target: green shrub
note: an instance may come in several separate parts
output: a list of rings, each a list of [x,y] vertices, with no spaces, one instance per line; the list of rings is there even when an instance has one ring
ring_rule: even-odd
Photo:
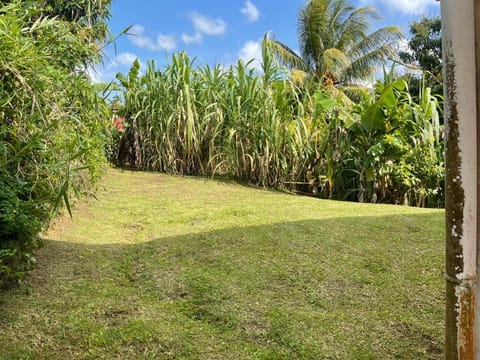
[[[38,243],[38,233],[46,229],[62,202],[70,210],[70,197],[88,190],[99,177],[106,162],[103,150],[105,139],[105,129],[109,116],[107,107],[96,93],[83,69],[89,64],[99,59],[95,42],[99,39],[80,22],[67,21],[60,16],[53,18],[45,16],[37,1],[14,1],[0,6],[0,212],[0,287],[20,278],[35,262],[31,251]]]

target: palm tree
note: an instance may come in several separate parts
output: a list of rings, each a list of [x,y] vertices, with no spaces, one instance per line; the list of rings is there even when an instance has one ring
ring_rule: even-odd
[[[319,80],[328,85],[339,84],[343,85],[357,84],[370,79],[377,66],[389,58],[395,56],[395,44],[404,37],[398,26],[390,26],[368,33],[372,20],[380,19],[377,10],[373,7],[363,7],[357,8],[348,4],[346,0],[311,0],[300,10],[298,18],[298,37],[301,56],[284,44],[266,35],[264,40],[269,48],[274,52],[281,63],[292,69],[297,69],[311,73]]]

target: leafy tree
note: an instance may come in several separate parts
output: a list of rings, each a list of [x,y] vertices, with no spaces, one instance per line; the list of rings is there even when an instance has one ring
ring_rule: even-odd
[[[442,75],[442,55],[441,22],[440,16],[431,18],[424,17],[419,21],[415,21],[410,24],[410,28],[411,38],[408,44],[410,51],[401,52],[400,57],[403,62],[409,64],[414,64],[420,67],[425,74],[427,85],[431,87],[434,94],[443,94]],[[412,77],[411,83],[412,91],[419,87],[419,78]]]
[[[1,0],[0,5],[17,4],[28,10],[31,19],[36,19],[39,15],[43,17],[54,17],[60,20],[74,23],[83,27],[91,27],[95,29],[94,38],[97,40],[103,40],[106,36],[108,32],[108,27],[105,21],[110,15],[110,8],[111,0]],[[33,11],[35,9],[37,10],[35,15]]]
[[[38,234],[46,228],[62,201],[70,212],[69,199],[71,195],[83,192],[99,177],[105,164],[103,149],[106,135],[105,130],[109,115],[105,102],[100,98],[81,67],[100,59],[95,38],[82,35],[82,29],[88,30],[89,25],[79,24],[56,17],[46,16],[37,1],[12,1],[0,3],[0,114],[0,287],[19,279],[35,263],[31,251],[39,242]]]
[[[357,8],[348,4],[346,0],[311,0],[299,11],[297,31],[301,55],[297,54],[286,45],[272,38],[265,39],[268,45],[275,53],[281,62],[291,68],[295,68],[311,73],[325,84],[352,84],[370,79],[377,65],[381,64],[389,58],[395,56],[395,44],[404,37],[399,28],[395,26],[384,27],[370,33],[371,21],[379,18],[377,10],[372,7],[363,7]]]
[[[28,12],[28,19],[24,19],[25,23],[31,26],[36,22],[46,18],[53,19],[68,25],[63,32],[58,32],[55,36],[50,39],[51,43],[56,45],[58,52],[57,56],[52,56],[52,61],[58,61],[60,66],[68,67],[72,70],[85,68],[90,64],[99,60],[99,53],[103,43],[106,39],[108,35],[108,26],[107,21],[110,16],[110,6],[111,0],[0,0],[0,5],[16,4]],[[81,42],[83,46],[75,46],[75,44]],[[43,33],[43,36],[49,36],[49,33]],[[92,52],[97,53],[92,56]]]

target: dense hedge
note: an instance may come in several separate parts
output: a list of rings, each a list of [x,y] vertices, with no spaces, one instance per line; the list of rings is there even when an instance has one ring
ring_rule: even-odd
[[[86,67],[99,59],[97,44],[104,35],[102,28],[90,27],[84,18],[93,14],[85,12],[82,17],[72,19],[67,15],[55,14],[53,5],[45,6],[43,1],[0,2],[0,286],[5,286],[21,278],[34,262],[32,250],[39,242],[38,234],[48,226],[60,205],[65,204],[70,208],[69,196],[86,191],[100,175],[105,164],[104,153],[105,129],[109,120],[108,109],[91,84],[85,72]],[[102,23],[109,12],[103,12],[103,19],[95,15],[96,23]],[[89,6],[86,1],[78,1],[77,5]],[[109,2],[103,2],[107,10]]]

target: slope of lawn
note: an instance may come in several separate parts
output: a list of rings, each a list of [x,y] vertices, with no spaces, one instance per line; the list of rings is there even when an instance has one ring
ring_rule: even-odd
[[[442,278],[444,233],[443,211],[401,207],[327,201],[252,188],[228,182],[145,173],[109,170],[95,199],[78,203],[72,222],[68,217],[60,218],[46,236],[45,246],[37,252],[38,267],[20,288],[0,293],[0,359],[442,359],[444,286]]]

